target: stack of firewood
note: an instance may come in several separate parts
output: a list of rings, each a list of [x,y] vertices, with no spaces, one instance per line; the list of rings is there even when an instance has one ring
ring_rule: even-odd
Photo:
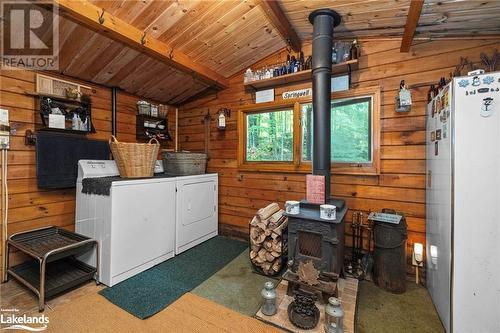
[[[272,203],[266,207],[258,210],[257,213],[250,222],[250,258],[252,263],[257,267],[261,269],[264,274],[269,275],[274,275],[280,271],[283,263],[282,256],[286,254],[287,245],[286,238],[282,236],[285,231],[288,223],[287,217],[283,215],[285,210],[280,209],[278,203]]]

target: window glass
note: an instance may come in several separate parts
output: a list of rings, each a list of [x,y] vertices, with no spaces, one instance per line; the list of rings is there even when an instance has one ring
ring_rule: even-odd
[[[268,112],[248,114],[246,116],[246,161],[293,161],[293,110],[281,110]]]
[[[331,105],[331,157],[332,161],[339,163],[370,163],[372,159],[371,134],[371,109],[372,101],[371,97],[357,98],[333,101]],[[312,121],[312,103],[301,105],[302,137],[302,161],[312,161],[313,130]]]

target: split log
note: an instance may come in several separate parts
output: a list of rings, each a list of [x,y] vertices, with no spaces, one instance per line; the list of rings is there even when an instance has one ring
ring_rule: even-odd
[[[282,242],[280,241],[278,242],[276,242],[272,244],[272,250],[276,252],[281,253],[282,251]]]
[[[278,236],[281,236],[283,229],[285,229],[287,227],[288,223],[288,219],[285,217],[284,217],[279,225],[275,228],[274,228],[272,232]]]
[[[267,253],[266,249],[262,248],[261,248],[258,253],[259,258],[261,258],[264,262],[266,259],[266,251]]]
[[[268,262],[272,262],[276,259],[275,258],[272,254],[271,252],[266,252],[266,259]]]
[[[264,231],[269,227],[267,227],[268,225],[268,220],[264,220],[264,221],[257,222],[256,226],[257,226]]]
[[[278,211],[280,210],[279,205],[276,203],[272,203],[267,206],[267,207],[259,209],[256,215],[260,218],[261,221],[266,220],[272,215]]]
[[[260,223],[260,219],[256,216],[254,216],[250,223],[252,226],[256,226],[259,221]]]
[[[259,235],[254,241],[255,244],[259,244],[263,243],[266,237],[267,236],[263,233]]]
[[[253,259],[257,256],[257,252],[253,250],[251,250],[250,253],[250,258]]]
[[[275,260],[272,266],[272,270],[275,272],[279,272],[281,268],[281,264],[280,260]]]
[[[278,225],[278,223],[283,216],[283,215],[285,211],[281,209],[280,210],[273,214],[269,219],[269,224],[274,225]]]

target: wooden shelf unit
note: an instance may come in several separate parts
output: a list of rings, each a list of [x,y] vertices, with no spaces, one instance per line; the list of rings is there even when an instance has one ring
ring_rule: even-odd
[[[148,131],[151,134],[162,134],[166,137],[164,138],[157,137],[155,138],[161,142],[172,141],[172,138],[168,130],[168,119],[141,114],[137,114],[136,117],[136,138],[141,141],[149,141],[152,137],[147,135]],[[164,125],[165,126],[164,130],[157,127],[148,127],[144,126],[144,121],[150,121],[155,123]]]
[[[252,88],[256,90],[271,87],[289,84],[303,81],[312,80],[312,70],[308,69],[310,70],[305,70],[294,73],[279,76],[266,79],[248,82],[244,83],[244,86]],[[351,60],[338,64],[332,65],[332,75],[345,73],[350,75],[351,71],[358,69],[358,59]]]

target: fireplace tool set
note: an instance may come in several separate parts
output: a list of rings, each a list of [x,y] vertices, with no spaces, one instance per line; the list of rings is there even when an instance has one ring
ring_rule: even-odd
[[[366,223],[363,222],[364,217],[364,213],[360,211],[354,211],[352,214],[352,221],[351,225],[352,233],[352,251],[350,261],[347,262],[346,269],[346,273],[358,279],[362,280],[364,279],[371,280],[371,273],[373,266],[372,243],[372,225],[371,220],[367,219]],[[366,253],[363,253],[363,236],[365,233],[365,229],[368,233],[368,247]]]

